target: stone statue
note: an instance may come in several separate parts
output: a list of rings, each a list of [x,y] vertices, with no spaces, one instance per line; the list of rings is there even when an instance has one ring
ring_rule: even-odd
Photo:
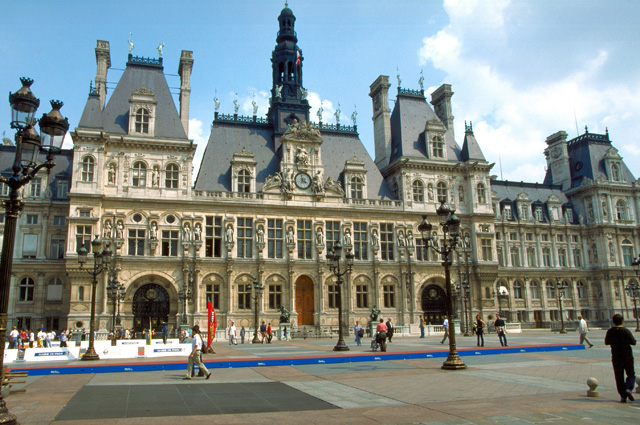
[[[401,79],[399,73],[399,69],[397,66],[397,76],[398,88],[402,87],[401,86]]]
[[[217,97],[217,90],[215,90],[214,99],[213,97],[215,108],[215,112],[218,112],[220,104],[219,99]]]
[[[304,88],[301,88],[301,100],[306,100],[308,95],[308,90]]]
[[[341,112],[340,108],[340,104],[338,102],[338,107],[335,112],[334,115],[336,118],[336,124],[339,125],[340,121],[340,116]]]
[[[183,241],[190,241],[191,239],[191,229],[189,223],[185,223],[184,227],[183,228]]]
[[[157,238],[157,224],[155,221],[151,223],[150,234],[150,239],[152,240],[156,240]]]
[[[228,225],[226,229],[226,242],[231,243],[233,243],[234,239],[234,234],[233,227],[230,225]]]
[[[196,241],[200,241],[201,239],[201,233],[202,231],[201,224],[197,222],[194,228],[194,240]]]
[[[327,177],[327,179],[325,182],[325,188],[326,190],[330,190],[337,193],[341,195],[344,195],[344,190],[341,185],[338,181],[334,180],[330,177]]]
[[[277,85],[275,88],[275,98],[278,99],[278,98],[281,99],[282,97],[281,93],[282,91],[282,85]]]
[[[371,242],[373,247],[377,247],[379,243],[378,233],[377,229],[373,229],[371,235]]]
[[[398,247],[404,247],[405,245],[405,240],[404,235],[402,231],[399,231],[397,234]]]
[[[282,174],[279,172],[277,172],[273,175],[269,175],[265,180],[265,182],[262,189],[263,191],[273,187],[278,187],[278,188],[282,186]]]
[[[159,170],[158,166],[154,166],[152,173],[152,184],[154,187],[158,187],[160,182],[159,171]]]
[[[407,234],[407,245],[410,247],[414,247],[414,238],[413,233],[410,229]]]
[[[320,246],[324,246],[324,236],[323,232],[322,227],[318,227],[316,231],[316,245]]]
[[[163,56],[163,47],[166,45],[161,41],[157,48],[157,49],[159,53],[159,58],[162,58]]]
[[[321,101],[321,104],[317,111],[316,115],[318,116],[318,121],[321,122],[322,122],[323,107],[323,103]]]
[[[428,197],[429,201],[433,201],[434,197],[433,189],[433,185],[430,183],[428,186]]]
[[[257,116],[258,106],[255,100],[255,94],[254,92],[254,97],[252,101],[253,112],[253,116]]]
[[[257,231],[256,233],[256,237],[257,243],[262,244],[264,244],[265,243],[264,238],[264,230],[262,226],[260,226]]]
[[[111,239],[112,235],[112,225],[110,220],[105,221],[105,225],[103,233],[103,238],[107,239]]]
[[[123,237],[124,229],[124,225],[122,221],[118,221],[117,223],[116,230],[116,238],[118,239],[122,239]]]
[[[293,228],[291,227],[290,226],[287,232],[286,240],[287,244],[294,244],[295,242]]]
[[[112,163],[109,167],[108,172],[108,183],[111,184],[115,184],[115,178],[116,174],[115,167]]]
[[[379,314],[380,316],[381,311],[374,305],[372,309],[370,314],[371,322],[375,323],[378,319]]]
[[[419,85],[421,91],[424,91],[424,81],[423,72],[421,69],[420,76],[420,77],[418,81]]]
[[[354,110],[351,116],[351,117],[354,127],[357,125],[357,111],[355,110],[356,106],[355,104],[354,106]]]
[[[615,261],[615,252],[613,244],[610,241],[609,246],[609,250],[610,260],[611,262]]]
[[[344,245],[347,246],[352,246],[352,241],[351,234],[349,229],[345,229],[344,241]]]
[[[322,180],[322,176],[320,171],[317,171],[313,178],[313,189],[314,193],[324,193],[324,185]]]
[[[131,54],[134,48],[134,44],[132,40],[132,34],[130,31],[128,41],[128,50],[129,54]]]
[[[237,100],[237,99],[234,98],[233,102],[234,106],[234,114],[238,115],[237,114],[239,109],[239,104]],[[235,94],[236,97],[237,95],[237,93],[233,93]]]
[[[290,313],[284,306],[280,306],[278,310],[281,314],[280,315],[279,322],[282,323],[288,323],[290,318]]]
[[[305,169],[308,167],[309,163],[309,155],[305,149],[301,147],[297,147],[296,157],[296,161],[299,169]]]

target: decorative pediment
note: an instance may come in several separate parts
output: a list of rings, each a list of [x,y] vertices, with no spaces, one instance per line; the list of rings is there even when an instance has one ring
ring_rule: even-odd
[[[284,135],[280,138],[282,143],[289,142],[311,142],[322,143],[322,138],[320,132],[311,122],[299,122],[295,117],[289,125],[288,123],[288,128]]]

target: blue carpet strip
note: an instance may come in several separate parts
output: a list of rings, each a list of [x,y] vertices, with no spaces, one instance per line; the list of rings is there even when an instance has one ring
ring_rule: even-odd
[[[448,351],[438,350],[440,351],[414,351],[361,354],[341,354],[300,357],[289,357],[242,359],[208,360],[209,355],[205,355],[203,360],[208,369],[224,368],[256,367],[271,366],[293,366],[300,365],[346,363],[398,360],[444,358],[448,357]],[[23,367],[9,366],[8,370],[12,372],[28,372],[30,376],[44,375],[133,372],[182,370],[186,368],[187,358],[182,361],[154,362],[147,361],[135,363],[99,364],[80,361],[76,364],[68,364],[57,366],[48,365],[44,366],[32,365]],[[525,346],[467,349],[458,350],[459,357],[470,356],[543,352],[585,350],[585,345],[540,345],[538,346]]]

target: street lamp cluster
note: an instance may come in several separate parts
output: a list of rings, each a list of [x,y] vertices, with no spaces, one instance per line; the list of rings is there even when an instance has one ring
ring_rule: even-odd
[[[448,303],[447,314],[449,325],[449,353],[447,359],[442,365],[442,369],[464,369],[466,366],[459,356],[456,349],[455,334],[455,328],[453,320],[453,311],[454,307],[450,273],[451,259],[451,254],[455,250],[460,234],[460,219],[455,215],[455,211],[447,206],[443,200],[436,211],[441,220],[440,226],[443,232],[442,246],[439,245],[437,237],[431,233],[435,226],[427,221],[427,216],[424,214],[422,220],[418,227],[424,242],[425,247],[429,247],[440,255],[445,271],[445,281],[447,301]]]
[[[326,255],[327,263],[332,273],[337,277],[338,301],[338,323],[339,327],[338,334],[338,343],[334,346],[333,351],[348,351],[349,347],[345,343],[343,337],[342,303],[342,276],[352,271],[353,263],[355,257],[351,249],[348,249],[345,254],[346,264],[345,270],[341,271],[340,262],[342,255],[342,246],[339,242],[334,244],[331,250]]]
[[[16,130],[15,140],[16,144],[15,154],[11,177],[0,176],[0,181],[9,188],[9,199],[2,202],[5,212],[4,234],[0,264],[0,335],[6,335],[7,318],[17,218],[24,207],[24,203],[20,198],[20,193],[19,189],[31,181],[41,169],[46,168],[48,172],[56,165],[53,161],[54,154],[59,152],[65,135],[69,127],[68,119],[61,116],[60,109],[64,104],[56,99],[51,101],[52,110],[36,121],[35,114],[40,102],[31,92],[30,87],[33,83],[32,79],[24,77],[20,79],[22,87],[14,93],[10,93],[9,98],[11,109],[11,128]],[[0,423],[7,424],[16,423],[17,419],[8,409],[0,392]],[[4,369],[4,342],[0,346],[0,369]],[[46,161],[39,163],[41,152],[46,154]],[[35,131],[34,126],[39,122],[40,134]]]
[[[254,294],[252,298],[254,302],[254,336],[251,343],[255,344],[260,343],[258,336],[258,311],[259,299],[264,289],[264,285],[259,283],[257,279],[254,279],[253,284]]]
[[[634,305],[634,316],[636,320],[636,332],[640,332],[640,323],[638,315],[637,304],[637,300],[640,296],[640,284],[636,281],[631,281],[627,284],[626,289],[629,295],[633,299]],[[633,260],[631,264],[633,267],[637,278],[640,274],[640,254],[637,259]]]
[[[116,342],[117,338],[117,326],[121,324],[119,309],[120,302],[125,296],[125,286],[118,281],[117,277],[117,273],[114,271],[112,274],[110,281],[106,288],[107,292],[107,297],[113,302],[112,323],[112,337],[111,342],[113,347],[118,344]]]
[[[556,278],[555,286],[551,281],[549,287],[549,288],[556,291],[556,294],[558,301],[560,313],[561,327],[559,333],[563,334],[567,332],[564,325],[563,308],[563,300],[565,293],[565,289],[569,287],[569,283],[567,281],[563,281],[559,278]]]
[[[86,270],[88,274],[92,276],[92,290],[90,316],[90,326],[89,345],[86,353],[82,356],[81,360],[99,360],[99,356],[95,351],[94,345],[95,335],[95,317],[97,286],[97,276],[109,268],[113,254],[108,244],[103,248],[103,243],[97,236],[91,243],[91,247],[94,260],[92,269]],[[77,251],[80,268],[82,269],[88,258],[88,251],[83,245]]]

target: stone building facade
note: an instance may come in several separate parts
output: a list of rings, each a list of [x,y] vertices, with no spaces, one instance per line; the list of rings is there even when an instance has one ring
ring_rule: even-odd
[[[9,318],[20,326],[34,326],[46,320],[49,327],[87,328],[89,324],[90,279],[77,263],[77,249],[97,235],[115,251],[111,270],[98,276],[98,329],[110,329],[114,306],[124,327],[140,329],[168,322],[170,327],[206,323],[207,300],[215,306],[221,328],[233,319],[238,327],[253,325],[254,280],[266,287],[257,307],[261,318],[277,324],[280,305],[291,311],[291,325],[325,332],[337,327],[337,282],[326,263],[326,254],[337,241],[356,255],[352,272],[345,277],[343,305],[347,324],[367,323],[373,306],[407,330],[422,315],[431,323],[440,324],[446,312],[444,269],[435,254],[426,250],[417,228],[423,216],[437,223],[436,209],[443,200],[455,209],[462,222],[461,244],[453,257],[453,283],[469,282],[469,292],[457,298],[457,316],[463,320],[462,298],[468,315],[481,314],[490,321],[499,310],[525,327],[555,327],[560,319],[558,282],[567,282],[562,298],[564,319],[574,319],[580,313],[593,322],[605,322],[615,310],[631,318],[634,306],[623,288],[637,279],[631,265],[640,242],[638,232],[639,186],[607,135],[588,133],[569,141],[563,131],[547,138],[547,176],[542,184],[496,180],[469,123],[462,138],[455,138],[451,86],[444,84],[426,98],[422,84],[415,90],[398,87],[393,109],[389,108],[389,78],[381,75],[370,85],[373,113],[375,160],[366,151],[353,124],[312,122],[302,74],[304,57],[298,43],[293,12],[287,6],[278,17],[279,28],[273,53],[270,108],[264,119],[255,109],[252,117],[220,113],[216,102],[208,142],[197,178],[192,182],[195,145],[188,135],[190,76],[194,61],[192,52],[184,50],[177,68],[181,82],[177,108],[163,73],[163,60],[129,56],[124,73],[107,99],[106,78],[112,60],[108,41],[97,41],[96,90],[91,92],[78,126],[72,133],[74,149],[62,155],[67,161],[54,181],[69,181],[68,198],[45,197],[28,203],[22,220],[35,210],[49,225],[20,224]],[[117,307],[107,297],[107,285],[114,277],[125,286],[125,298]],[[54,237],[65,237],[63,257],[50,259]],[[24,278],[33,279],[34,299],[23,300]],[[49,300],[50,279],[61,280],[61,295]],[[65,215],[64,227],[52,224],[58,215]],[[28,251],[34,242],[31,234],[38,234],[36,251]]]

